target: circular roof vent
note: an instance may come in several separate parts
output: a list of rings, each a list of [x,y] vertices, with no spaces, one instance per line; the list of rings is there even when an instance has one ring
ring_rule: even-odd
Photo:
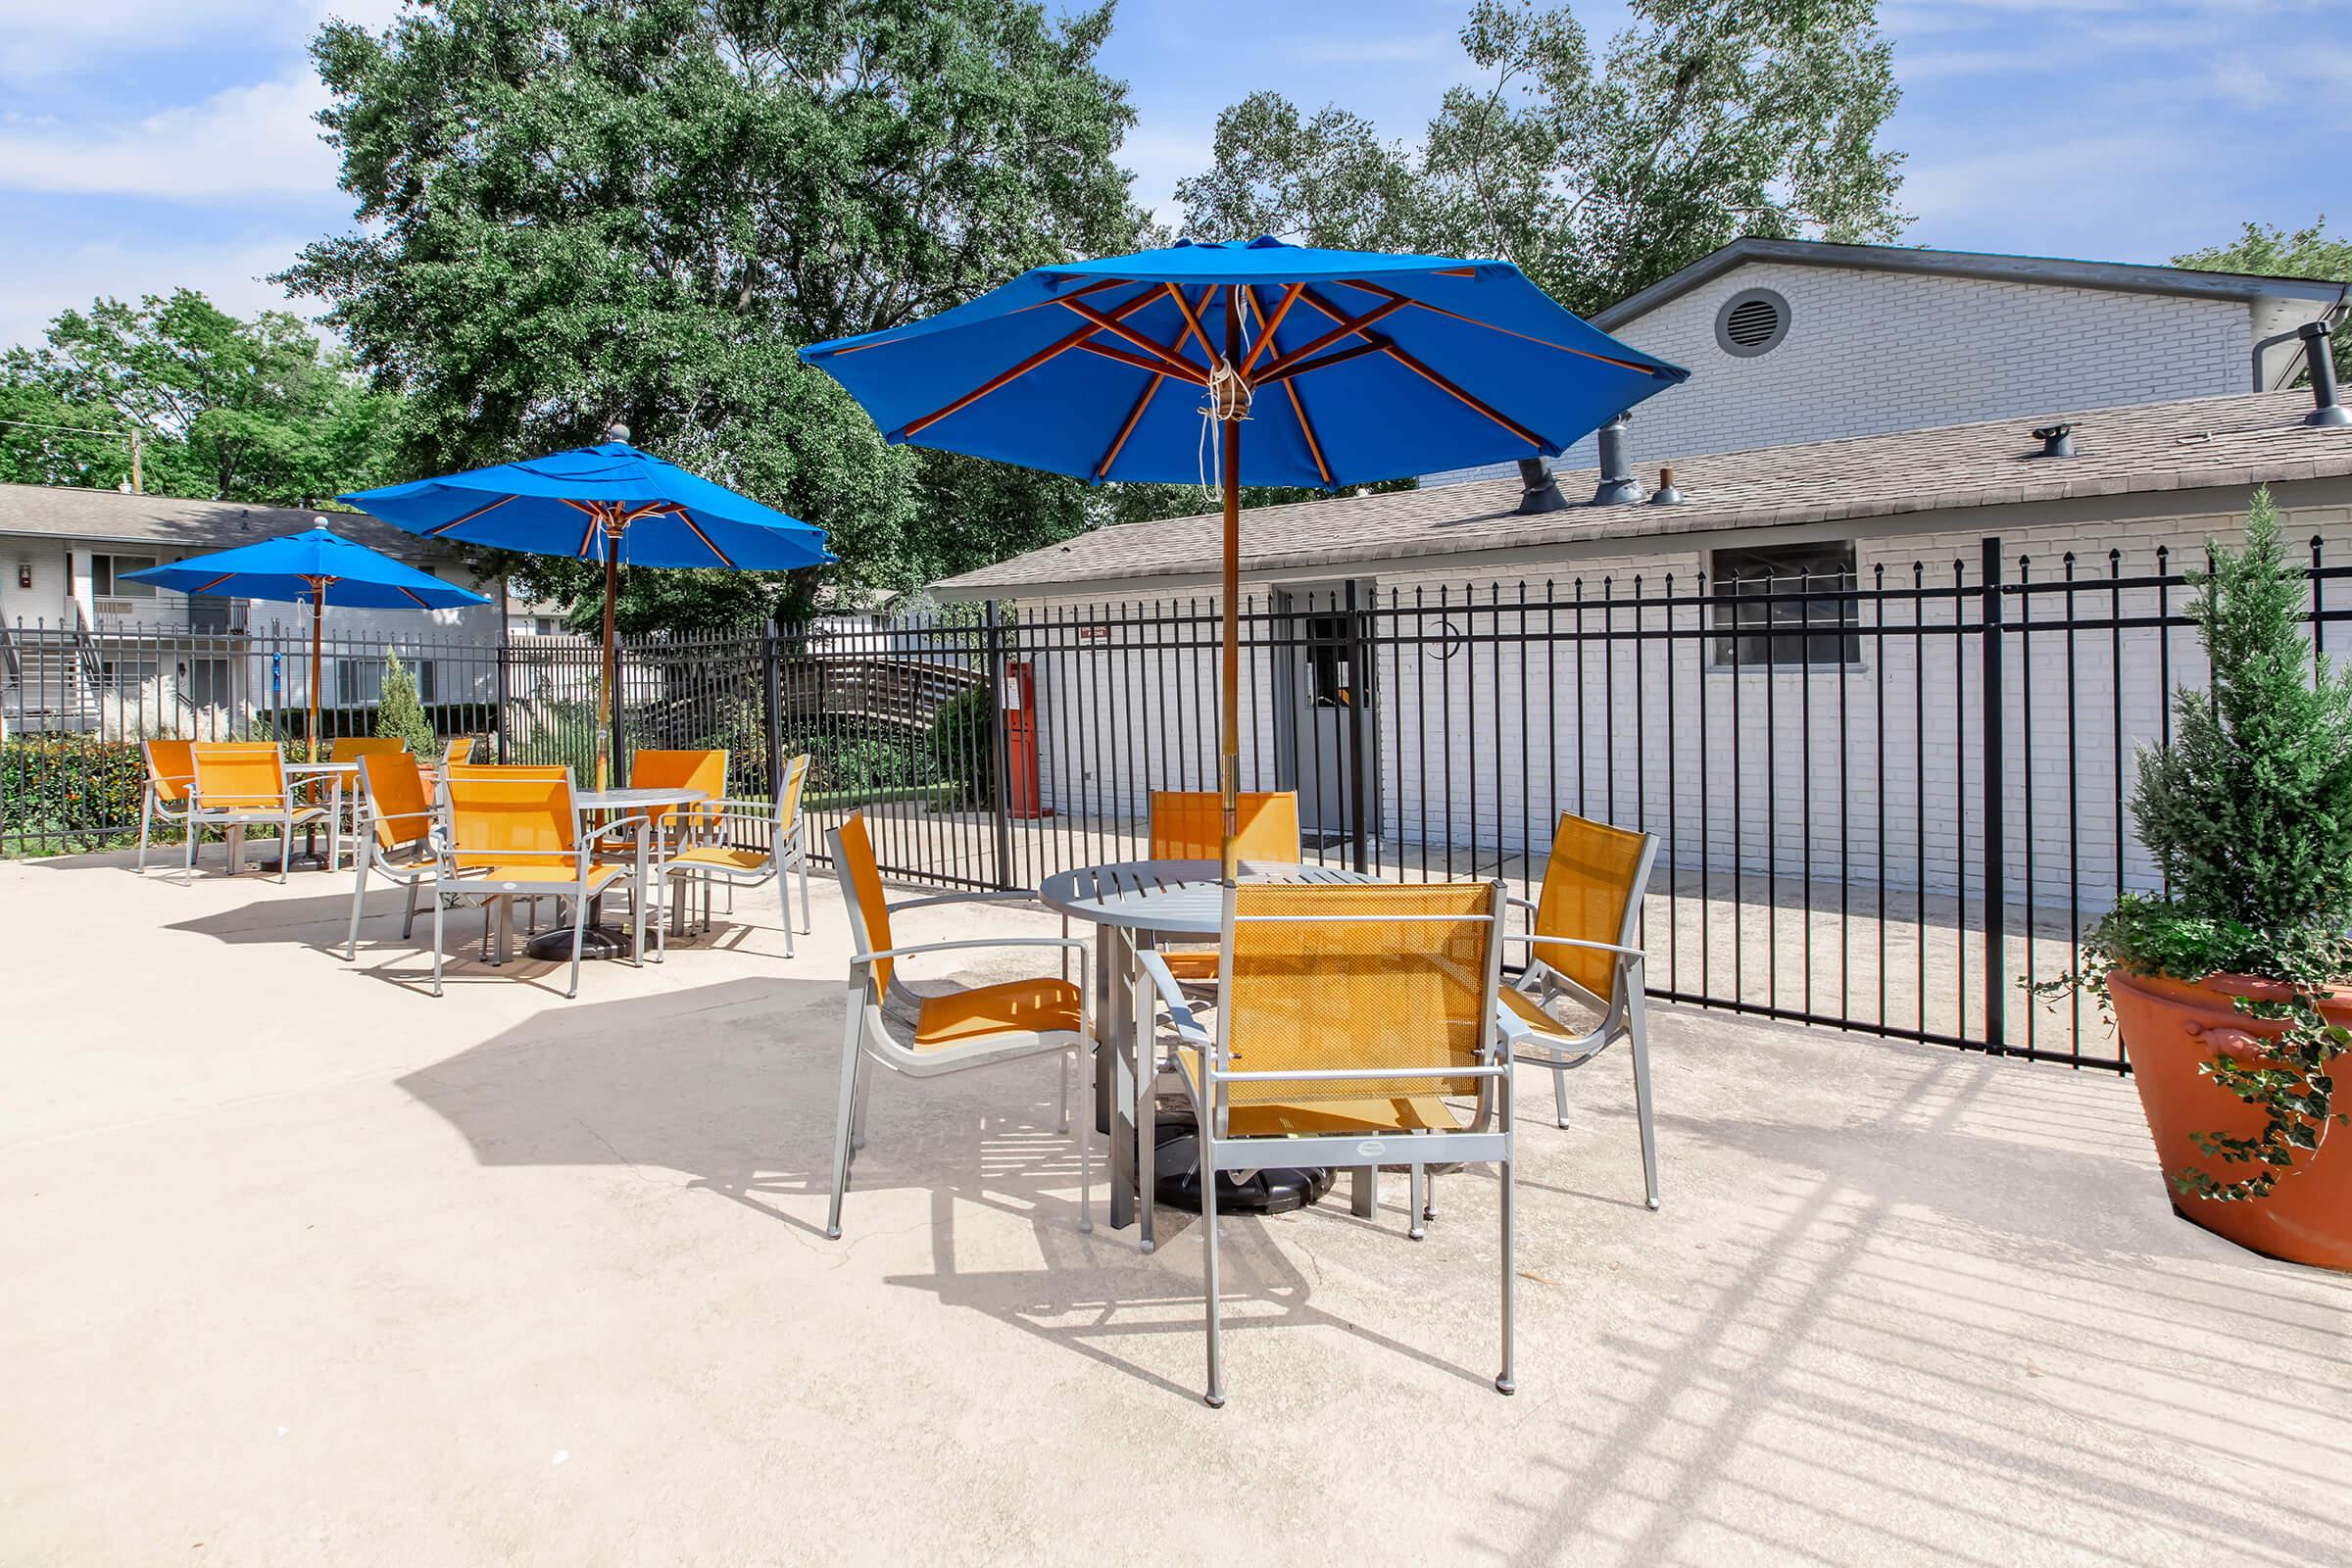
[[[1719,347],[1728,354],[1745,359],[1769,352],[1786,337],[1791,315],[1787,300],[1773,290],[1757,288],[1740,291],[1726,302],[1716,318],[1715,334]]]

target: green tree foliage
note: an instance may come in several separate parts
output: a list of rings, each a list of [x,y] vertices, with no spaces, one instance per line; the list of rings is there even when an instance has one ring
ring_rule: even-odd
[[[321,301],[379,383],[407,395],[399,467],[414,476],[587,443],[620,419],[640,445],[828,530],[845,586],[909,587],[939,567],[991,558],[1083,524],[1084,496],[1071,482],[977,471],[967,462],[888,447],[838,384],[794,357],[806,342],[894,326],[962,302],[1029,267],[1132,245],[1140,224],[1112,154],[1134,119],[1121,86],[1095,67],[1111,19],[1107,4],[1055,22],[1021,0],[839,0],[783,6],[737,0],[651,0],[584,6],[565,0],[436,0],[408,9],[385,33],[330,22],[314,40],[314,57],[334,101],[321,116],[364,227],[309,246],[283,281]],[[740,609],[743,584],[630,572],[631,624],[667,620],[709,590],[696,621]],[[590,571],[533,557],[503,562],[525,591],[572,600],[594,596]],[[808,604],[814,585],[759,578],[755,598],[787,615]]]
[[[1477,0],[1459,36],[1477,78],[1450,89],[1419,144],[1383,140],[1369,122],[1338,106],[1304,116],[1283,95],[1257,92],[1220,115],[1211,169],[1178,185],[1190,232],[1210,239],[1272,233],[1320,244],[1507,259],[1572,310],[1588,316],[1742,235],[1892,240],[1908,220],[1896,208],[1900,156],[1877,144],[1898,96],[1875,0],[1634,0],[1631,25],[1611,42],[1597,68],[1585,31],[1566,6],[1542,10],[1524,0]]]
[[[2174,265],[2190,269],[2352,282],[2352,238],[2329,234],[2324,214],[2311,226],[2292,231],[2249,221],[2235,241],[2173,257]],[[2352,331],[2340,331],[2330,340],[2338,380],[2352,381]],[[2298,385],[2309,377],[2298,376]]]
[[[435,731],[422,706],[416,681],[396,654],[387,653],[376,714],[376,733],[379,737],[402,740],[412,755],[423,760],[437,758]]]
[[[2352,685],[2333,672],[2314,680],[2312,649],[2303,627],[2311,588],[2286,555],[2274,506],[2266,489],[2254,498],[2243,550],[2218,552],[2213,571],[2191,577],[2199,591],[2190,608],[2214,668],[2211,692],[2179,692],[2171,748],[2142,754],[2132,806],[2142,838],[2183,906],[2266,933],[2352,926]]]
[[[183,289],[131,304],[101,298],[86,313],[68,309],[53,319],[40,348],[15,347],[0,355],[0,418],[23,423],[0,424],[0,478],[10,482],[113,487],[130,478],[130,431],[142,438],[142,486],[151,493],[294,506],[317,506],[345,490],[378,481],[393,400],[361,384],[347,352],[326,346],[295,316],[268,311],[247,321],[220,311],[200,293]],[[96,428],[121,435],[82,435],[40,425]]]

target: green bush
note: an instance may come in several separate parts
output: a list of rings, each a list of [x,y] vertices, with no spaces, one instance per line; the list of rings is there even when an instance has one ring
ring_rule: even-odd
[[[0,847],[10,854],[40,855],[102,848],[135,836],[145,773],[144,758],[139,743],[70,736],[11,737],[0,743]]]
[[[387,654],[376,715],[375,732],[378,737],[401,740],[413,756],[424,760],[436,756],[435,731],[421,705],[416,681],[396,654]]]
[[[927,746],[943,778],[961,781],[961,804],[972,807],[989,807],[995,800],[997,710],[986,687],[973,688],[940,709],[931,729]]]

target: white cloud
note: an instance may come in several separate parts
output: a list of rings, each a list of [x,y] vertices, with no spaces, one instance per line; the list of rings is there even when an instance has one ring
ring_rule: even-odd
[[[311,118],[329,101],[324,87],[305,70],[278,79],[232,87],[196,104],[169,108],[134,122],[86,126],[50,122],[0,126],[0,187],[31,191],[138,196],[196,201],[232,197],[335,197],[337,163]]]
[[[95,297],[110,296],[131,301],[183,286],[200,290],[224,311],[248,317],[264,309],[291,309],[307,315],[316,304],[291,305],[266,275],[288,266],[311,235],[212,244],[132,246],[103,241],[60,248],[16,237],[0,250],[0,346],[40,343],[44,326],[63,309],[87,309]]]
[[[91,70],[110,57],[232,39],[242,49],[299,49],[322,20],[332,15],[379,28],[397,15],[404,0],[0,0],[0,80],[19,84]]]

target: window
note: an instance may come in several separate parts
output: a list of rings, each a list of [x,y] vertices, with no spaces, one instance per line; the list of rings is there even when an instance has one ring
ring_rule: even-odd
[[[1726,302],[1718,314],[1714,331],[1719,348],[1733,357],[1753,358],[1770,352],[1786,337],[1791,315],[1786,299],[1771,289],[1742,289]]]
[[[122,580],[127,573],[148,569],[157,564],[156,558],[124,555],[94,554],[90,557],[92,592],[95,597],[120,598],[154,598],[157,589],[150,583]]]
[[[1842,629],[1858,623],[1857,602],[1845,596],[1857,588],[1854,549],[1849,541],[1755,549],[1729,549],[1714,551],[1712,585],[1715,656],[1718,668],[1836,666],[1860,663],[1860,637]]]
[[[334,662],[335,704],[344,707],[371,706],[380,702],[385,664],[380,659],[337,659]],[[416,683],[420,703],[430,706],[437,701],[437,663],[430,660],[403,661]]]
[[[1342,615],[1313,615],[1305,618],[1304,629],[1308,655],[1309,700],[1316,709],[1344,709],[1353,702],[1351,662],[1354,642],[1349,634],[1348,617]]]

